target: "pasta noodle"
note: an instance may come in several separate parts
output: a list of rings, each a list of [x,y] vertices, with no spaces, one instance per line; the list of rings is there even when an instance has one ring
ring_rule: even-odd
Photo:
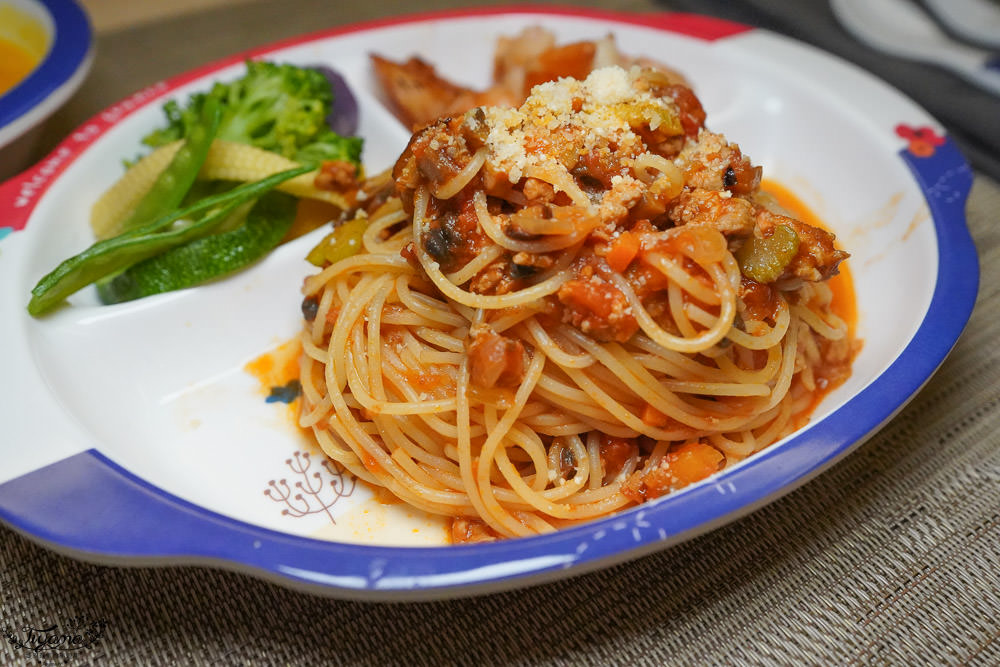
[[[733,465],[802,426],[822,393],[846,377],[854,348],[846,323],[831,312],[828,279],[845,257],[828,233],[772,210],[759,190],[760,173],[734,145],[704,128],[704,113],[690,90],[647,69],[598,68],[584,80],[566,79],[539,85],[520,108],[480,107],[417,131],[382,190],[360,214],[370,218],[361,253],[327,266],[304,282],[305,299],[312,304],[303,334],[301,425],[312,429],[326,454],[358,477],[423,510],[452,517],[455,541],[525,536],[585,521],[668,493]],[[792,229],[795,248],[777,247],[775,228]]]

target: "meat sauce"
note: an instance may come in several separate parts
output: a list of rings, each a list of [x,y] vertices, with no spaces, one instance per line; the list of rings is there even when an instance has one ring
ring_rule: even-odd
[[[701,266],[719,262],[753,235],[767,235],[781,224],[793,229],[800,242],[775,285],[744,277],[739,291],[748,319],[774,323],[784,283],[830,278],[847,255],[835,248],[833,238],[797,200],[785,207],[800,214],[798,220],[775,213],[754,200],[761,183],[761,171],[735,145],[704,129],[705,113],[693,91],[650,70],[630,80],[640,94],[630,102],[608,108],[636,134],[594,133],[573,121],[586,102],[573,96],[563,124],[524,125],[513,145],[530,161],[542,157],[555,170],[563,169],[592,203],[585,206],[566,189],[532,177],[512,176],[491,159],[457,192],[449,185],[493,138],[490,122],[498,122],[490,109],[477,108],[459,116],[441,117],[415,134],[393,169],[395,192],[411,214],[418,188],[429,192],[423,237],[415,240],[446,274],[461,269],[492,245],[474,202],[475,193],[484,191],[491,223],[513,240],[529,243],[574,233],[582,240],[566,281],[538,305],[548,318],[570,325],[601,342],[626,342],[640,329],[628,297],[614,282],[623,276],[645,310],[669,331],[679,331],[671,316],[665,275],[653,265],[664,258],[679,263],[687,274],[711,289],[713,281]],[[505,250],[462,287],[477,294],[500,295],[525,288],[560,259],[561,250],[530,252]],[[475,383],[484,388],[517,386],[525,353],[501,335],[473,335],[469,349]],[[675,173],[642,174],[630,162],[646,152],[673,162]],[[837,282],[837,314],[853,310],[839,303],[849,298],[846,276]],[[718,313],[717,304],[697,303],[704,312]],[[688,290],[681,292],[685,303],[695,299]],[[407,247],[402,254],[412,259],[414,249]],[[660,232],[670,228],[679,231],[667,237]],[[842,354],[845,370],[852,355]],[[834,369],[830,381],[844,374]]]
[[[645,474],[632,473],[622,491],[633,501],[639,503],[659,497],[705,478],[719,470],[724,463],[724,456],[709,444],[696,441],[672,445],[660,465]],[[812,397],[812,405],[804,414],[810,414],[826,395],[849,376],[852,362],[862,345],[855,337],[857,322],[857,304],[852,275],[849,266],[842,263],[837,274],[828,280],[833,295],[830,306],[832,312],[846,322],[849,333],[845,340],[832,342],[820,341],[826,363],[817,372],[817,388]],[[802,222],[819,229],[826,228],[820,218],[788,188],[774,181],[764,181],[761,188],[772,195],[780,206],[792,213]],[[777,289],[744,278],[742,298],[750,314],[763,319],[773,316],[777,303]],[[637,448],[644,439],[615,439],[605,438],[600,449],[601,460],[606,470],[620,470],[624,456]],[[669,425],[668,418],[647,405],[642,415],[644,422],[661,427]]]
[[[690,279],[712,290],[715,267],[736,255],[743,275],[739,288],[740,312],[735,325],[753,334],[752,322],[774,324],[784,301],[804,281],[828,281],[833,293],[832,312],[846,321],[850,335],[839,342],[816,338],[824,363],[814,370],[815,390],[809,389],[815,403],[846,378],[859,348],[853,337],[857,314],[850,272],[842,263],[847,256],[813,213],[785,187],[761,180],[761,169],[725,138],[704,129],[705,112],[692,90],[649,71],[630,81],[650,97],[631,96],[614,113],[629,125],[621,136],[593,131],[571,119],[585,107],[585,100],[572,97],[560,119],[540,126],[518,125],[518,139],[498,145],[523,156],[510,168],[489,161],[457,192],[449,185],[495,140],[488,119],[503,118],[482,109],[439,119],[417,132],[393,169],[395,187],[405,209],[412,214],[418,189],[429,193],[423,236],[414,240],[447,274],[460,270],[487,249],[497,252],[485,229],[523,245],[542,247],[553,239],[570,237],[572,241],[550,251],[525,252],[506,249],[461,287],[482,295],[502,295],[534,284],[538,276],[566,258],[562,250],[573,247],[567,277],[558,290],[536,304],[545,327],[558,323],[573,326],[599,342],[627,342],[640,330],[630,299],[636,300],[668,332],[702,330],[702,324],[672,319],[677,307],[662,262],[676,263]],[[622,492],[633,502],[643,502],[699,481],[725,467],[727,457],[706,439],[692,435],[690,440],[657,443],[648,438],[601,438],[599,453],[605,479],[612,479],[642,456],[657,456],[657,465],[630,472]],[[467,350],[472,391],[511,391],[521,383],[531,354],[523,344],[479,324],[469,333]],[[777,231],[796,241],[773,273],[751,273],[738,253]],[[462,519],[453,524],[453,541],[477,541],[494,537],[479,521]],[[634,407],[644,423],[668,430],[684,426],[647,403]],[[768,351],[733,350],[733,361],[756,369],[767,363]],[[570,183],[527,171],[542,156],[550,173],[563,169]],[[568,478],[577,464],[564,453],[558,473]],[[763,189],[792,215],[777,212],[758,195]],[[721,312],[719,304],[694,303],[711,317]],[[578,52],[550,52],[549,57],[582,60]],[[697,301],[697,289],[680,291],[685,304]],[[476,194],[484,192],[488,219],[476,204]],[[752,399],[725,397],[733,409]],[[656,167],[640,166],[648,154]],[[413,260],[412,246],[402,254]]]

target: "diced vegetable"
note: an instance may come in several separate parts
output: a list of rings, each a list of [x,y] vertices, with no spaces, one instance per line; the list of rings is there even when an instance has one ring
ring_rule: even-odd
[[[277,245],[291,226],[296,210],[296,199],[284,193],[270,192],[263,195],[248,213],[244,223],[231,231],[210,235],[173,248],[134,265],[110,280],[98,285],[99,295],[103,303],[117,303],[156,294],[190,287],[227,274],[244,267],[262,257]]]
[[[744,275],[762,284],[771,283],[778,279],[798,252],[799,238],[794,229],[788,225],[779,225],[773,228],[772,235],[765,237],[751,236],[736,253],[736,258]]]
[[[321,267],[331,264],[356,254],[362,249],[362,238],[370,220],[362,213],[356,217],[337,226],[316,245],[308,254],[306,259],[312,264]]]
[[[331,130],[343,136],[355,135],[358,131],[359,119],[359,107],[357,101],[342,75],[328,66],[316,65],[311,67],[321,73],[330,84],[333,95],[333,100],[330,112],[327,117],[327,123]]]
[[[632,261],[637,255],[640,249],[640,240],[638,235],[634,233],[625,231],[621,233],[617,238],[612,241],[610,248],[605,258],[610,268],[617,273],[623,273]]]
[[[683,134],[684,130],[678,115],[673,111],[653,102],[630,102],[617,105],[616,111],[620,117],[625,118],[634,127],[646,126],[651,130],[656,131],[665,136],[673,136]]]
[[[670,471],[677,481],[677,487],[685,486],[701,480],[718,471],[724,462],[725,456],[713,447],[700,441],[692,441],[681,445],[666,455],[666,460]]]
[[[79,254],[67,259],[39,281],[33,290],[28,310],[33,316],[43,314],[80,289],[98,280],[162,252],[210,233],[225,221],[236,207],[261,195],[282,182],[308,171],[310,167],[300,167],[203,199],[189,207],[172,212],[142,226],[109,239],[97,242]]]

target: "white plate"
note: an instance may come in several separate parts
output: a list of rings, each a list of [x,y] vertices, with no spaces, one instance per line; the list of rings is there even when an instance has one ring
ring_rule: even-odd
[[[139,137],[161,122],[161,103],[242,73],[243,64],[235,57],[148,88],[91,119],[29,173],[0,187],[0,212],[8,227],[0,246],[0,337],[4,381],[0,391],[0,520],[56,550],[99,561],[152,564],[212,562],[330,595],[361,597],[445,597],[503,589],[593,569],[675,544],[745,514],[799,486],[854,448],[895,414],[936,370],[968,319],[977,290],[978,264],[963,216],[972,172],[934,120],[899,93],[847,64],[788,39],[722,21],[689,15],[628,15],[572,10],[506,13],[490,10],[405,18],[340,29],[261,49],[252,56],[304,64],[327,63],[344,74],[359,100],[369,172],[391,165],[409,136],[380,103],[368,62],[369,52],[399,59],[419,53],[452,79],[481,87],[488,80],[495,37],[539,23],[554,31],[561,42],[597,38],[614,31],[622,50],[671,63],[692,81],[708,113],[708,127],[726,133],[773,179],[796,191],[851,251],[863,348],[850,379],[822,402],[808,427],[732,469],[655,502],[554,535],[443,549],[444,521],[373,500],[371,491],[324,466],[293,427],[284,403],[266,403],[259,382],[243,367],[298,333],[301,281],[312,269],[302,258],[323,230],[286,245],[247,271],[214,284],[115,306],[99,306],[89,289],[71,298],[71,306],[36,321],[24,311],[31,287],[44,273],[91,242],[86,213],[94,199],[121,174],[121,158],[137,153]]]

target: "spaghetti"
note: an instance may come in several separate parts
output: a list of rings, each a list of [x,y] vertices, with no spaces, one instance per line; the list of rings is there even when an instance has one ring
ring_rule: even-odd
[[[301,425],[312,429],[325,453],[368,483],[383,487],[416,508],[452,517],[456,541],[531,535],[591,519],[673,491],[740,461],[802,426],[822,393],[846,377],[854,348],[845,323],[831,311],[828,279],[847,254],[835,248],[832,235],[788,216],[760,192],[760,173],[734,145],[704,128],[704,111],[690,90],[648,69],[598,68],[584,80],[566,79],[538,85],[519,109],[483,107],[432,123],[416,133],[391,173],[358,216],[369,218],[360,253],[330,264],[305,281]]]

